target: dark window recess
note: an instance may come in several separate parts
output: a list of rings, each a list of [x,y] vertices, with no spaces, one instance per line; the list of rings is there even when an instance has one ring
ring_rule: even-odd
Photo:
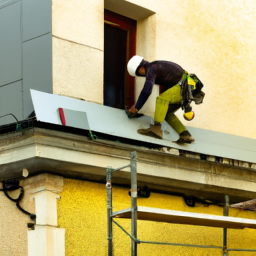
[[[126,106],[130,106],[134,104],[134,78],[129,76],[126,68],[128,60],[135,55],[135,51],[136,21],[130,19],[120,15],[113,13],[109,11],[105,10],[104,39],[104,105],[116,108],[122,109]]]
[[[125,79],[126,57],[126,51],[127,31],[105,24],[104,26],[105,32],[104,30],[105,35],[104,48],[104,105],[124,109],[124,87]]]

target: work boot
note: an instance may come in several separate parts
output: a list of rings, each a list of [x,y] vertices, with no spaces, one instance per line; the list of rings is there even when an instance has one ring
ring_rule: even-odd
[[[180,138],[176,141],[176,143],[181,144],[185,143],[189,143],[189,144],[193,142],[194,140],[194,139],[190,133],[186,130],[179,134]]]
[[[139,129],[136,131],[140,134],[150,136],[155,138],[162,139],[163,133],[161,128],[161,124],[159,123],[160,124],[155,124],[150,126],[150,128],[146,129]]]

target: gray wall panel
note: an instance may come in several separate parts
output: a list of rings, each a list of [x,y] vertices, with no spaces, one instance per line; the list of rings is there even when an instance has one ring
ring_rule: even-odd
[[[48,34],[37,38],[23,43],[23,89],[24,111],[24,117],[26,118],[33,110],[32,102],[30,94],[30,89],[34,89],[50,93],[52,93],[52,38],[51,34]]]
[[[22,120],[23,119],[22,110],[22,81],[19,81],[0,87],[0,116],[11,113],[15,115],[18,120]],[[14,118],[12,116],[8,116],[6,117],[0,118],[0,125],[16,122]]]
[[[22,17],[23,35],[23,42],[50,32],[52,31],[52,1],[50,0],[23,0],[22,3],[22,7],[23,13]]]
[[[22,78],[22,63],[21,40],[21,2],[16,2],[16,3],[6,6],[0,9],[0,86],[18,80]]]

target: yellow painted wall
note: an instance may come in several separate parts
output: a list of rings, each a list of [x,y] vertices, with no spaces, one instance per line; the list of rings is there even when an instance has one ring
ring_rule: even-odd
[[[61,194],[61,198],[58,202],[58,225],[62,228],[66,228],[66,256],[78,256],[91,255],[89,256],[107,255],[107,221],[106,198],[106,189],[105,185],[91,182],[65,179],[63,192]],[[142,221],[138,221],[138,238],[142,240],[181,243],[207,244],[222,246],[222,229],[217,228],[199,227]],[[143,206],[202,213],[218,215],[222,215],[223,208],[216,206],[207,206],[197,203],[195,207],[191,208],[186,205],[181,197],[152,193],[150,199],[138,199],[138,205]],[[206,256],[222,256],[222,250],[218,249],[207,249],[158,245],[140,244],[138,247],[138,255],[163,256],[163,255],[182,256]],[[241,230],[232,230],[228,229],[228,244],[229,248],[256,248],[256,231],[251,229]],[[125,256],[130,255],[130,239],[114,224],[114,255],[119,256]],[[130,207],[130,199],[127,188],[113,187],[113,210],[116,211]],[[230,209],[230,216],[237,217],[256,219],[256,213],[253,212]],[[256,254],[251,252],[230,252],[228,256],[251,256]],[[116,220],[129,232],[130,232],[130,220]]]

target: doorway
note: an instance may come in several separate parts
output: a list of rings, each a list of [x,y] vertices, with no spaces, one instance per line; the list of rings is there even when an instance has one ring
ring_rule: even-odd
[[[116,108],[122,109],[126,106],[130,106],[134,104],[134,78],[128,75],[127,68],[126,68],[128,60],[135,55],[136,37],[136,21],[128,18],[109,11],[105,10],[104,21],[104,105]]]

